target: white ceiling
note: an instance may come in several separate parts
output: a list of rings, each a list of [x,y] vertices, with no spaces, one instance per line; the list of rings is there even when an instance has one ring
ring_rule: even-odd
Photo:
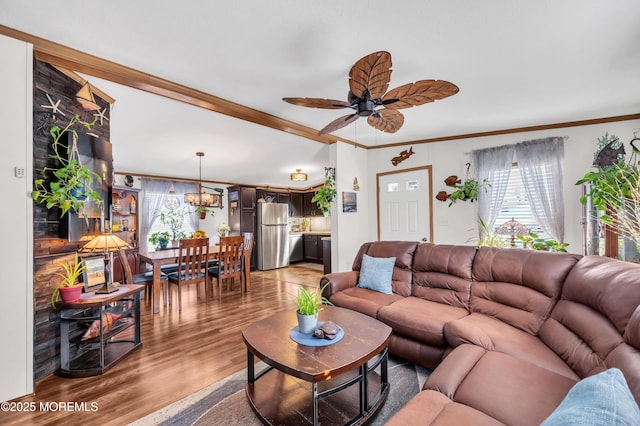
[[[400,2],[376,0],[332,0],[305,2],[299,0],[185,1],[155,0],[113,0],[109,1],[67,0],[53,4],[46,0],[0,0],[0,24],[316,129],[349,111],[310,109],[282,102],[282,97],[320,97],[346,100],[349,71],[354,62],[373,51],[386,50],[392,54],[393,66],[390,88],[423,79],[444,79],[456,84],[461,92],[449,98],[402,111],[406,124],[395,134],[378,133],[361,119],[334,134],[369,146],[511,128],[640,113],[640,2],[636,0],[562,0],[519,1],[407,0]],[[111,133],[116,171],[197,178],[198,161],[195,152],[204,150],[203,179],[289,187],[305,187],[320,182],[330,154],[327,145],[88,76],[92,84],[116,99],[111,118]],[[294,185],[287,176],[298,167],[310,174],[310,182]]]

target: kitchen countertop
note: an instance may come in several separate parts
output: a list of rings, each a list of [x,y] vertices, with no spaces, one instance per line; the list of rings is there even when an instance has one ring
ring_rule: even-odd
[[[295,231],[297,232],[289,232],[289,235],[324,235],[329,236],[331,235],[331,231],[309,231],[301,232]]]

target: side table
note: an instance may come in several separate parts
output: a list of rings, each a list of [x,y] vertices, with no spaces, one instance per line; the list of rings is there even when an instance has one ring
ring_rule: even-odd
[[[57,375],[64,377],[84,377],[102,374],[128,354],[141,345],[140,328],[140,293],[146,286],[128,284],[118,287],[117,291],[107,294],[84,293],[79,301],[68,303],[59,302],[57,306],[60,311],[60,351],[61,365]],[[103,332],[103,315],[106,311],[123,315],[110,329]],[[88,339],[82,340],[82,336],[87,327],[91,325],[94,321],[99,321],[99,336]]]

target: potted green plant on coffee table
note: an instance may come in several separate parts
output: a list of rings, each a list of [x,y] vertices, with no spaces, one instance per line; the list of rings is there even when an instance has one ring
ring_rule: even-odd
[[[64,269],[64,272],[56,272],[56,275],[63,279],[61,282],[57,284],[51,296],[51,304],[54,309],[59,295],[65,303],[70,303],[79,299],[82,293],[83,283],[78,281],[85,268],[77,252],[73,263],[59,263],[58,265]]]
[[[296,311],[298,322],[298,332],[305,334],[309,334],[313,333],[316,327],[318,319],[318,314],[322,309],[323,304],[332,305],[329,300],[322,296],[323,291],[329,283],[327,282],[321,289],[309,290],[306,287],[298,286],[297,294],[287,293],[295,298],[294,301],[297,307]]]

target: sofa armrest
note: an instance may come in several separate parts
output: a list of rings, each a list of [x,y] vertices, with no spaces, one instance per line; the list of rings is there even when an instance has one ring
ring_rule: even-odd
[[[321,288],[325,286],[328,281],[329,285],[324,289],[323,294],[324,298],[330,299],[331,295],[348,288],[354,287],[358,284],[359,272],[357,271],[350,271],[346,272],[342,272],[327,274],[321,277],[320,286]]]
[[[484,355],[488,352],[479,346],[465,344],[458,347],[448,354],[445,358],[431,374],[423,386],[423,390],[435,390],[453,399],[459,386],[463,382],[467,375]]]
[[[482,329],[467,321],[454,320],[444,324],[444,332],[445,340],[454,348],[467,343],[479,346],[487,350],[494,350],[495,348],[493,341]]]

